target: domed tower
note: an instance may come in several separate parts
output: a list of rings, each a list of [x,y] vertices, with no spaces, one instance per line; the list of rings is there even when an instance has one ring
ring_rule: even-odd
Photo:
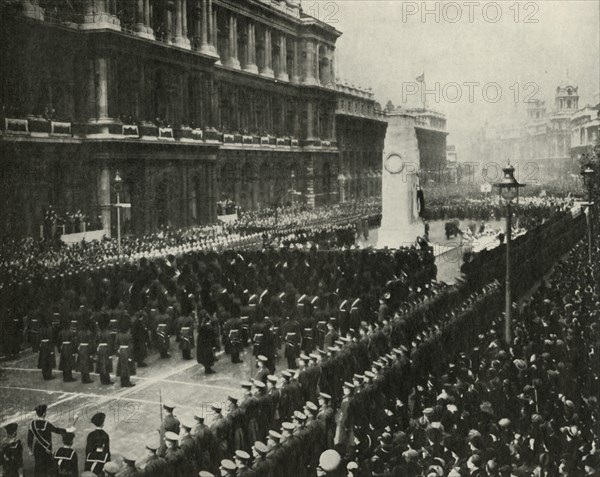
[[[555,101],[555,109],[557,113],[567,113],[571,114],[577,111],[579,98],[578,91],[578,87],[574,85],[573,81],[567,77],[559,82],[556,90]]]

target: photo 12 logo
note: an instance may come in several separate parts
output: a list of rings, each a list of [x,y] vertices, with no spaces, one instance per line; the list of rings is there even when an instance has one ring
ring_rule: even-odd
[[[538,2],[482,2],[472,1],[458,2],[424,1],[418,2],[408,1],[402,3],[402,22],[417,21],[424,23],[473,23],[480,21],[487,23],[498,23],[503,19],[517,23],[539,23],[538,14],[540,10]]]
[[[483,101],[487,103],[497,103],[504,97],[511,98],[514,103],[529,103],[537,101],[535,97],[541,88],[534,81],[521,84],[517,82],[505,87],[496,82],[481,83],[476,81],[459,83],[455,82],[441,82],[427,83],[420,80],[422,76],[416,81],[402,82],[402,101],[406,103],[409,97],[420,96],[421,103],[456,103],[467,101],[472,104],[476,101]]]

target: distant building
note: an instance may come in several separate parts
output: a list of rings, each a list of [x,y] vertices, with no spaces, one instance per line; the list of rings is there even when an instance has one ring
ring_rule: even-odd
[[[577,111],[571,118],[571,150],[572,172],[576,174],[579,166],[579,160],[583,154],[592,152],[594,145],[598,144],[600,140],[600,102],[594,106],[587,106]]]
[[[455,145],[447,145],[446,152],[446,176],[449,181],[453,182],[457,182],[459,174],[458,169],[459,165],[458,162],[458,157]]]
[[[426,108],[413,108],[406,111],[415,117],[415,127],[419,146],[420,164],[422,175],[422,179],[440,181],[445,173],[447,156],[446,143],[447,135],[449,134],[446,130],[446,117],[443,113]]]
[[[536,100],[529,102],[526,109],[526,117],[506,126],[487,129],[485,135],[482,161],[504,164],[509,160],[514,164],[521,180],[527,182],[557,180],[568,175],[571,170],[571,118],[578,109],[579,96],[578,89],[570,78],[559,82],[555,94],[554,107],[549,112],[544,101]]]

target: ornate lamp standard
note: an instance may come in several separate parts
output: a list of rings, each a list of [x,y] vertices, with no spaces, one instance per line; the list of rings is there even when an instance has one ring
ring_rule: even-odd
[[[512,304],[511,291],[511,266],[510,251],[512,224],[512,204],[518,204],[519,194],[519,189],[526,184],[521,184],[514,178],[514,168],[509,164],[503,170],[503,177],[501,181],[493,185],[498,188],[500,197],[506,204],[507,213],[506,216],[506,231],[505,235],[506,241],[506,270],[505,293],[505,342],[510,345],[512,342],[511,319]]]
[[[592,214],[593,210],[592,207],[594,204],[592,200],[592,191],[594,184],[596,172],[591,164],[587,164],[582,167],[581,174],[584,184],[588,191],[588,201],[583,204],[583,205],[587,206],[587,217],[588,239],[588,260],[591,265],[592,261],[592,254],[593,246],[592,242],[593,238],[592,231]]]
[[[114,180],[114,187],[116,194],[117,221],[117,230],[118,248],[118,252],[119,260],[121,260],[122,249],[121,246],[121,229],[120,210],[121,206],[120,201],[120,193],[122,189],[122,179],[118,170],[117,171]]]

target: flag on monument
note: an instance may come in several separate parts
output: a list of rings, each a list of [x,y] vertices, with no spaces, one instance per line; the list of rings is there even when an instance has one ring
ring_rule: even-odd
[[[425,77],[424,73],[422,74],[416,78],[416,81],[423,83],[425,82]]]

